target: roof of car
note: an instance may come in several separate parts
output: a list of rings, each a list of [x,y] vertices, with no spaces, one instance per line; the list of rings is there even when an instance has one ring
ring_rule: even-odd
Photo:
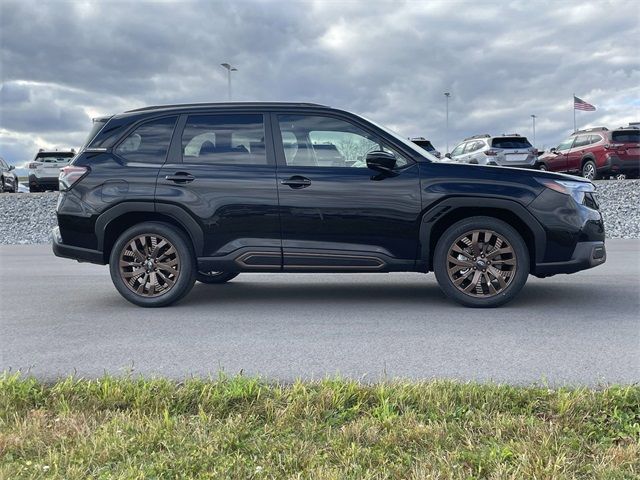
[[[162,110],[173,110],[189,108],[215,108],[238,107],[314,107],[331,108],[327,106],[319,104],[302,102],[218,102],[214,103],[197,103],[179,104],[163,105],[149,106],[127,111],[123,113],[132,113]]]

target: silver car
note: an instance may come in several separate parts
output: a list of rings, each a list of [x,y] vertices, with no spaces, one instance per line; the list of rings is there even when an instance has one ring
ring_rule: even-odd
[[[494,136],[484,134],[467,138],[453,149],[453,151],[445,156],[455,162],[485,165],[492,165],[531,168],[535,167],[537,160],[537,151],[526,138],[517,134]]]

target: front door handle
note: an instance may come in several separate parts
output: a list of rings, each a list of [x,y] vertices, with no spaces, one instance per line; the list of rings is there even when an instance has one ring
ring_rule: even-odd
[[[176,183],[187,183],[191,182],[195,180],[195,176],[192,175],[186,172],[177,172],[176,174],[170,175],[165,176],[165,179]]]
[[[285,180],[281,180],[280,184],[289,186],[293,189],[298,189],[305,188],[311,185],[311,180],[303,176],[295,175]]]

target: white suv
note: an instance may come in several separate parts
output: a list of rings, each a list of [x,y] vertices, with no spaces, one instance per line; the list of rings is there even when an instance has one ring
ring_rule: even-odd
[[[33,161],[29,163],[29,187],[30,193],[49,190],[58,190],[58,179],[61,168],[67,166],[76,153],[72,148],[70,151],[46,151],[40,148]]]
[[[445,156],[456,162],[484,165],[492,165],[516,167],[533,168],[537,165],[537,151],[530,143],[527,138],[516,134],[493,136],[486,134],[467,138],[453,149],[451,153]]]

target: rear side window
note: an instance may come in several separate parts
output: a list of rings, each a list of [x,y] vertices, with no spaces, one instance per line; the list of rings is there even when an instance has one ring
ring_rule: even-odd
[[[104,126],[107,123],[108,119],[95,119],[93,123],[91,130],[88,135],[84,143],[82,148],[88,147],[91,141],[95,138],[97,134]]]
[[[590,144],[590,136],[588,135],[582,135],[577,137],[573,146],[573,148],[575,148],[585,146]]]
[[[134,162],[164,164],[177,117],[174,116],[155,120],[144,123],[137,128],[124,139],[115,149],[115,153],[128,161]]]
[[[612,141],[615,143],[640,143],[640,130],[629,130],[627,131],[614,131],[612,134]]]
[[[497,148],[507,149],[528,148],[532,147],[530,143],[526,137],[501,137],[492,139],[492,147]]]
[[[193,115],[188,117],[182,136],[182,142],[183,162],[188,163],[219,164],[243,164],[266,165],[267,161],[266,153],[263,114],[218,114],[216,115]]]

